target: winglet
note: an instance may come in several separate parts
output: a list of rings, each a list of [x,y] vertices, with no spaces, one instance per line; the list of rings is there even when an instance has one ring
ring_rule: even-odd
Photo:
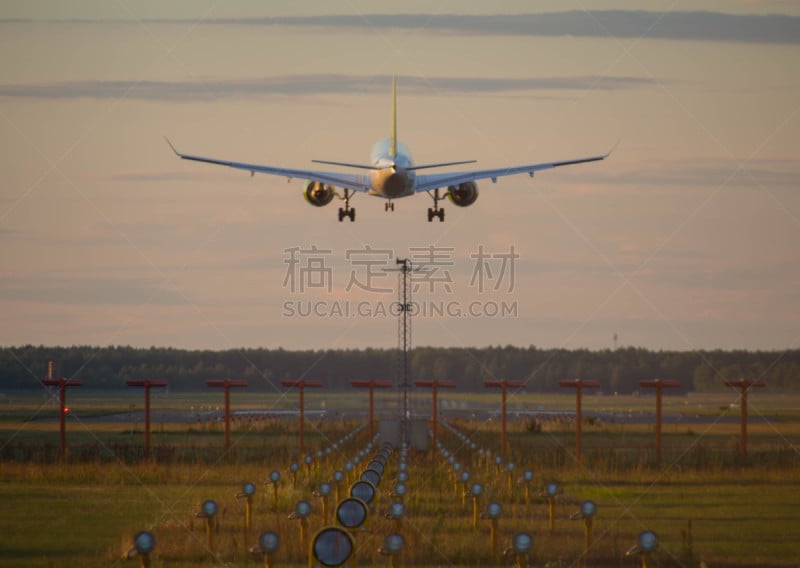
[[[396,158],[397,152],[397,139],[396,118],[397,120],[396,111],[396,76],[393,76],[392,81],[392,113],[391,120],[390,143],[390,148],[389,152],[392,159]]]
[[[604,158],[606,158],[610,156],[616,149],[619,145],[622,140],[622,137],[620,137],[613,146],[604,156]]]
[[[183,158],[182,154],[179,153],[175,147],[171,142],[165,135],[164,137],[165,140],[172,150],[177,156]]]

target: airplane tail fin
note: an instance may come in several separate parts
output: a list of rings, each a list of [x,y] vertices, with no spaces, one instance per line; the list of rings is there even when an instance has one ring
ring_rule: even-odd
[[[390,157],[395,158],[397,154],[397,139],[396,118],[397,120],[396,111],[396,77],[393,75],[392,88],[392,112],[391,121],[390,144]]]

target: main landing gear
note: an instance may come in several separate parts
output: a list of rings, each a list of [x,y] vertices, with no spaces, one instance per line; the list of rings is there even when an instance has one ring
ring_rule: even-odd
[[[349,205],[349,201],[352,196],[350,189],[344,189],[344,196],[339,198],[344,200],[345,204],[344,208],[340,207],[338,210],[338,219],[341,223],[345,217],[349,218],[351,222],[355,222],[355,208],[351,208]]]
[[[441,197],[439,188],[436,188],[432,194],[429,190],[428,193],[434,201],[434,208],[428,208],[427,214],[428,222],[432,222],[434,217],[438,217],[440,222],[444,222],[444,216],[445,212],[444,209],[438,206],[438,202],[446,197],[447,194]]]

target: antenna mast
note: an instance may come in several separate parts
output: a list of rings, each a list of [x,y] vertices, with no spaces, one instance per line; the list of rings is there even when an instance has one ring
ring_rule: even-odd
[[[399,391],[402,397],[401,438],[403,443],[407,442],[407,432],[409,413],[409,391],[411,384],[410,354],[411,346],[411,322],[410,317],[412,308],[411,293],[409,282],[412,265],[410,260],[397,258],[396,263],[401,267],[398,279],[398,347],[400,360],[398,381]]]

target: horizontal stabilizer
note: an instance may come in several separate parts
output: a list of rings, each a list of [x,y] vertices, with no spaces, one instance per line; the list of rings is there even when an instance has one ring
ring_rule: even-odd
[[[472,163],[476,163],[476,160],[468,160],[466,161],[462,161],[442,163],[412,166],[405,169],[409,170],[416,170],[440,167],[468,164]]]
[[[354,164],[348,163],[331,161],[319,160],[310,160],[314,163],[318,163],[322,164],[339,166],[373,170],[377,167],[373,165]]]

